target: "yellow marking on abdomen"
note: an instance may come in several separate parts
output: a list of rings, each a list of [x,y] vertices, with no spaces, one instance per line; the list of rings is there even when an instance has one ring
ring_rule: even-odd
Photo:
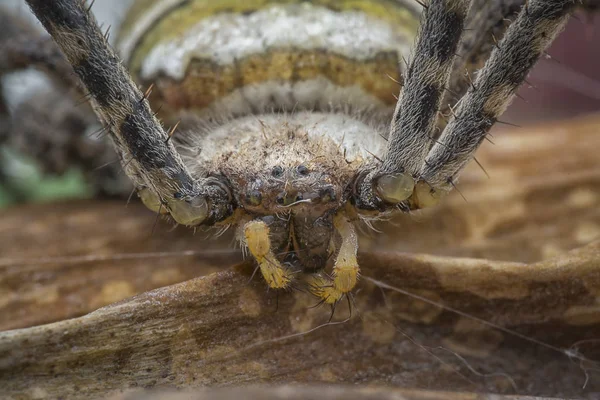
[[[390,77],[400,80],[399,61],[394,53],[381,54],[375,59],[359,62],[322,51],[307,52],[283,51],[275,51],[251,56],[232,65],[219,66],[205,60],[193,61],[184,79],[179,81],[161,77],[155,83],[155,89],[150,97],[152,104],[162,104],[161,113],[166,116],[178,110],[202,110],[216,101],[234,93],[241,88],[252,88],[259,91],[258,85],[274,82],[274,86],[281,86],[287,82],[292,84],[323,78],[341,88],[359,87],[364,93],[368,93],[381,103],[392,106],[395,101],[394,93],[398,92],[398,85]],[[293,103],[292,107],[298,102],[297,98]],[[319,102],[315,97],[314,102]]]

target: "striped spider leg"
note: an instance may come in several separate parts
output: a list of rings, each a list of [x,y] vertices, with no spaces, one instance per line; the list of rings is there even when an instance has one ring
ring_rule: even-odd
[[[356,204],[362,209],[381,210],[397,207],[403,210],[415,210],[436,204],[443,195],[452,189],[462,169],[471,159],[491,128],[510,103],[518,89],[537,60],[564,26],[570,13],[576,5],[573,0],[530,0],[522,9],[477,76],[453,112],[453,116],[439,138],[432,146],[437,116],[443,94],[448,86],[451,68],[467,11],[468,2],[460,0],[433,0],[425,7],[421,30],[392,123],[387,152],[381,165],[365,174],[355,187]]]
[[[90,95],[95,112],[101,121],[107,128],[127,176],[131,179],[145,204],[158,212],[167,213],[180,224],[194,226],[206,222],[217,222],[228,216],[232,210],[228,191],[216,176],[197,180],[192,178],[163,128],[153,114],[144,95],[140,92],[101,32],[95,19],[83,2],[75,0],[46,1],[42,0],[27,0],[31,9],[62,50]]]

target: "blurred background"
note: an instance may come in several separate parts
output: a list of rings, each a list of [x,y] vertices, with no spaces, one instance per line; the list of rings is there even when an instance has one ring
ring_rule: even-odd
[[[580,13],[570,20],[566,30],[555,42],[545,58],[540,61],[528,79],[529,83],[519,89],[521,98],[517,98],[501,120],[521,127],[516,127],[498,124],[494,129],[493,136],[514,129],[525,129],[530,125],[574,118],[581,115],[600,112],[600,53],[598,45],[600,41],[600,15],[591,16]],[[34,160],[28,159],[10,149],[0,146],[0,164],[2,179],[0,183],[0,208],[23,202],[37,202],[68,198],[83,198],[92,196],[92,191],[86,185],[80,170],[71,169],[61,176],[41,176]],[[7,75],[2,80],[2,88],[10,110],[14,105],[27,100],[49,84],[44,75],[35,71],[25,71]],[[106,26],[111,25],[114,33],[125,8],[132,0],[103,0],[95,2],[93,9],[100,23]],[[5,6],[37,23],[22,0],[0,0],[0,6]]]

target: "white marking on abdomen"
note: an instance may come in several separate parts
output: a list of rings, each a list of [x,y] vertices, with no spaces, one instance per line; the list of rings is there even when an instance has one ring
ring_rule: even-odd
[[[367,60],[382,52],[398,51],[402,54],[409,54],[408,44],[413,40],[409,38],[405,38],[389,24],[361,12],[353,11],[336,12],[323,7],[303,3],[299,5],[277,5],[245,15],[234,13],[218,14],[202,20],[180,37],[171,39],[158,44],[143,61],[141,69],[141,79],[150,80],[161,74],[176,79],[182,79],[190,61],[194,58],[209,59],[220,65],[228,65],[239,59],[254,54],[263,53],[271,49],[288,48],[303,50],[323,49],[356,60]]]
[[[201,118],[218,117],[224,115],[231,115],[236,116],[270,112],[274,109],[287,111],[300,110],[313,110],[328,111],[333,110],[344,111],[347,107],[351,113],[359,113],[371,120],[386,122],[391,118],[393,107],[384,103],[379,99],[366,91],[358,85],[347,86],[343,87],[335,84],[324,77],[318,77],[313,79],[295,82],[272,80],[237,88],[233,92],[218,99],[205,109],[196,111]]]

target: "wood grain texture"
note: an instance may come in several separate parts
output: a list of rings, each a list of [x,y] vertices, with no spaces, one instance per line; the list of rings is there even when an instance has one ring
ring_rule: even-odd
[[[248,400],[301,400],[306,399],[339,400],[503,400],[516,399],[516,397],[508,396],[477,394],[461,392],[443,392],[423,391],[388,388],[366,387],[359,387],[347,385],[316,385],[312,386],[290,385],[268,387],[262,386],[254,387],[215,389],[209,389],[179,392],[169,391],[162,391],[151,393],[140,391],[134,391],[115,396],[110,400],[191,400],[231,400],[241,398]],[[522,400],[533,400],[533,397],[517,397]]]
[[[484,148],[477,157],[492,177],[488,180],[474,164],[458,186],[468,203],[456,192],[430,213],[403,217],[384,227],[385,234],[364,236],[360,261],[364,276],[354,298],[352,317],[348,320],[348,306],[340,303],[329,325],[330,309],[310,308],[316,300],[301,292],[275,294],[268,291],[259,276],[250,280],[254,267],[240,263],[239,252],[229,250],[230,236],[207,242],[180,227],[171,233],[167,225],[159,222],[152,237],[153,215],[135,204],[95,201],[24,207],[3,211],[0,220],[0,320],[1,329],[23,328],[0,333],[0,386],[9,398],[63,397],[70,398],[104,397],[131,390],[270,384],[344,383],[419,390],[415,396],[444,396],[443,391],[452,391],[457,398],[477,398],[476,393],[513,393],[545,396],[594,398],[600,390],[600,379],[594,359],[600,359],[600,207],[599,118],[593,118],[567,124],[518,131],[495,138],[496,145]],[[529,340],[474,320],[474,316],[515,331]],[[398,289],[419,295],[421,299],[402,294]],[[445,310],[425,300],[445,304]]]

